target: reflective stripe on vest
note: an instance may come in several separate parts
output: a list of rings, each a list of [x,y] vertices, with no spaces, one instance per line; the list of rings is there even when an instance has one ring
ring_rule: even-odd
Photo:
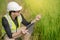
[[[16,32],[16,26],[9,15],[7,14],[3,16],[7,19],[8,22],[12,33]],[[18,28],[20,28],[20,23],[22,22],[22,18],[21,15],[17,17],[19,27],[18,25]],[[2,32],[3,34],[6,33],[4,29],[2,29]]]

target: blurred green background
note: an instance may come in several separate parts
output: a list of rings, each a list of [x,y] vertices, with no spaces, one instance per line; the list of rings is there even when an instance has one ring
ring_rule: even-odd
[[[36,23],[35,24],[34,31],[32,35],[32,40],[60,40],[60,0],[0,0],[0,30],[1,30],[2,24],[1,23],[1,19],[4,14],[6,14],[6,8],[7,10],[6,6],[7,8],[7,3],[11,1],[15,1],[19,3],[19,6],[20,4],[23,8],[22,11],[21,11],[25,18],[29,21],[35,18],[36,15],[41,14],[42,16],[41,20]],[[1,36],[1,31],[0,33]]]

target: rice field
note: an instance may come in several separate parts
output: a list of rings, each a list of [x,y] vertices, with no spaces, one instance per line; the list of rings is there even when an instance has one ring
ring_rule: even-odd
[[[36,22],[34,26],[35,26],[34,29],[32,36],[32,40],[60,40],[60,0],[13,0],[19,3],[21,6],[22,4],[23,10],[21,11],[25,18],[29,21],[35,18],[36,15],[41,14],[42,16],[41,20],[40,20],[37,22]],[[0,0],[0,30],[1,30],[2,24],[1,25],[1,20],[2,16],[6,13],[6,6],[9,1],[7,0]],[[0,36],[1,34],[1,33],[0,31]]]

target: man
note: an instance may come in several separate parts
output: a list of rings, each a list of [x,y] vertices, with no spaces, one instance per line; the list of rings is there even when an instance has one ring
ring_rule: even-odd
[[[3,28],[2,31],[2,35],[4,39],[5,40],[16,40],[16,38],[21,37],[22,37],[22,40],[31,40],[29,39],[30,37],[30,36],[29,33],[30,35],[28,28],[29,30],[29,26],[27,25],[33,24],[42,17],[38,15],[37,17],[36,15],[36,18],[30,22],[27,22],[23,16],[20,12],[21,9],[22,11],[22,7],[20,6],[18,6],[20,5],[15,2],[10,2],[9,4],[8,2],[7,9],[7,14],[3,16],[2,21]],[[21,23],[26,26],[28,27],[20,27],[20,25]],[[30,30],[31,30],[31,29],[30,28]],[[31,31],[31,33],[32,33],[32,32]]]

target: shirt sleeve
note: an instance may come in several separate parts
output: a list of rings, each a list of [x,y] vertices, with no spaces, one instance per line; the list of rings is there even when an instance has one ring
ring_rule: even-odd
[[[29,22],[24,18],[22,14],[21,13],[22,20],[22,24],[26,26],[30,24],[32,22]]]
[[[12,38],[12,34],[7,20],[4,16],[2,19],[2,24],[9,38]]]

